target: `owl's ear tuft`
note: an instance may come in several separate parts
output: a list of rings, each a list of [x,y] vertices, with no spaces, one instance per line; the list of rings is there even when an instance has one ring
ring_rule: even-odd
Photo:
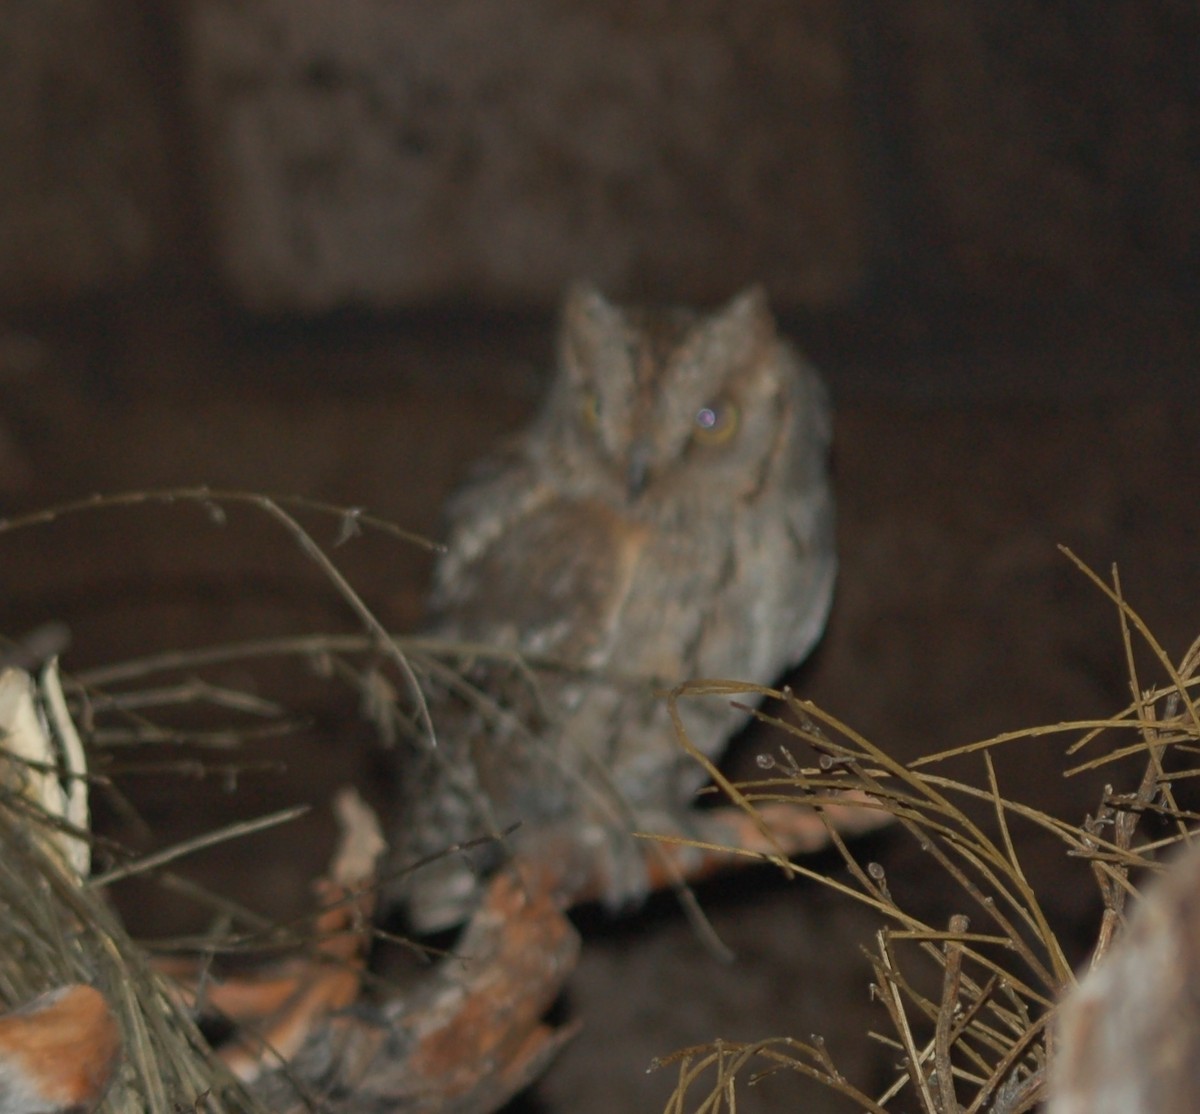
[[[614,314],[617,309],[605,297],[595,284],[587,280],[580,280],[572,283],[568,288],[563,303],[562,317],[565,326],[569,328],[572,323],[581,319],[603,317]]]
[[[566,366],[588,368],[597,366],[603,350],[621,333],[624,320],[621,310],[606,299],[596,286],[588,282],[576,282],[569,288],[563,302],[559,340],[560,356]]]
[[[697,328],[703,344],[711,352],[720,353],[707,358],[718,363],[727,363],[734,353],[742,353],[744,358],[751,359],[771,344],[778,335],[775,320],[769,308],[763,287],[755,285],[742,292],[698,323]]]
[[[775,319],[770,310],[766,293],[761,285],[755,284],[735,296],[723,307],[715,312],[712,317],[713,322],[722,322],[749,332],[775,333],[776,328]]]

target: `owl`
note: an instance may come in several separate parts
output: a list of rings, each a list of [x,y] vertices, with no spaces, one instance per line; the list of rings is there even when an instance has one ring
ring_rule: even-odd
[[[645,894],[644,846],[633,830],[691,832],[688,805],[705,775],[680,746],[662,689],[699,677],[771,682],[809,653],[826,623],[835,578],[834,509],[827,468],[832,419],[827,395],[815,371],[778,333],[761,289],[751,288],[708,316],[680,309],[651,311],[614,305],[592,286],[578,285],[564,299],[554,379],[538,416],[506,449],[481,466],[450,503],[448,541],[434,575],[428,634],[458,648],[471,696],[445,683],[431,694],[438,742],[413,746],[405,761],[399,847],[402,860],[435,859],[405,874],[403,896],[415,927],[432,930],[463,919],[483,875],[503,857],[548,849],[602,862],[613,907]],[[714,757],[746,716],[716,697],[682,706],[683,724],[694,745]],[[504,838],[439,858],[437,851],[490,833]]]

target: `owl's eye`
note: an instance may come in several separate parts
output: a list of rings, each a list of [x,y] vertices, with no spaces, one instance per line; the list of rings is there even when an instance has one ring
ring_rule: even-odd
[[[736,404],[725,400],[708,404],[697,411],[694,421],[693,437],[698,444],[706,446],[715,446],[723,444],[729,440],[737,430],[739,419],[739,414]]]
[[[599,426],[600,414],[599,399],[594,392],[588,391],[583,394],[580,405],[581,416],[584,423],[589,429],[594,429]]]

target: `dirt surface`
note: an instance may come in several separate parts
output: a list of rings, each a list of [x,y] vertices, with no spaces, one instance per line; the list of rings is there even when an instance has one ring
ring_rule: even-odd
[[[1115,712],[1130,699],[1116,611],[1055,547],[1066,544],[1104,576],[1117,561],[1125,594],[1176,660],[1200,629],[1200,522],[1193,510],[1200,397],[1190,381],[1198,352],[1188,318],[1133,326],[1107,315],[1063,325],[1051,316],[1016,340],[1001,319],[965,327],[845,321],[798,328],[834,386],[841,570],[838,599],[823,647],[795,684],[880,745],[906,757],[1022,726]],[[420,532],[436,533],[439,506],[467,463],[531,411],[548,349],[549,322],[488,319],[250,326],[186,299],[150,301],[39,325],[11,343],[0,383],[0,493],[8,515],[99,492],[207,485],[216,490],[288,492],[372,512]],[[650,1058],[701,1040],[825,1032],[850,1075],[868,1081],[889,1057],[857,1039],[871,1007],[855,941],[869,939],[875,922],[816,888],[759,875],[711,885],[700,896],[736,962],[715,961],[668,898],[617,924],[586,916],[584,958],[564,1006],[586,1022],[583,1032],[524,1107],[548,1112],[658,1109],[672,1082],[670,1070],[645,1074]],[[69,514],[53,523],[0,532],[4,633],[15,636],[50,620],[67,622],[73,640],[62,661],[70,672],[147,653],[243,638],[358,630],[354,615],[284,528],[254,505],[181,503]],[[288,773],[190,781],[154,775],[120,779],[142,820],[109,803],[100,818],[119,839],[148,846],[195,831],[220,813],[253,814],[302,799],[317,806],[308,822],[180,866],[276,917],[304,908],[307,879],[324,864],[332,832],[324,802],[342,780],[375,777],[362,728],[347,729],[321,679],[297,669],[271,679],[269,693],[315,716],[306,736],[256,743],[255,757],[287,763]],[[370,531],[333,551],[339,568],[384,624],[403,631],[417,623],[429,558],[421,548]],[[1061,779],[1061,744],[1022,743],[999,768],[1004,790],[1076,821],[1095,804],[1096,784]],[[1086,876],[1050,842],[1021,834],[1021,848],[1056,920],[1081,954],[1094,904]],[[928,917],[940,923],[961,905],[902,836],[883,834],[867,850]],[[144,885],[119,894],[135,933],[150,936],[197,925],[197,911]],[[772,1077],[739,1109],[796,1109],[808,1093],[797,1079]],[[301,518],[325,544],[338,538],[339,516],[303,511]],[[233,687],[269,683],[234,665],[221,678]]]

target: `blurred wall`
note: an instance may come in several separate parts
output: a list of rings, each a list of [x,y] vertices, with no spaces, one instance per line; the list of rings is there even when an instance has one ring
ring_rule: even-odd
[[[957,0],[877,4],[856,0],[471,0],[16,0],[0,9],[0,309],[61,302],[191,270],[212,278],[236,305],[273,312],[319,312],[351,304],[384,311],[445,303],[544,309],[568,279],[586,273],[618,293],[706,301],[750,280],[766,281],[778,306],[822,311],[894,297],[1082,299],[1195,286],[1200,238],[1200,86],[1195,77],[1200,10],[1179,0],[967,4]]]

